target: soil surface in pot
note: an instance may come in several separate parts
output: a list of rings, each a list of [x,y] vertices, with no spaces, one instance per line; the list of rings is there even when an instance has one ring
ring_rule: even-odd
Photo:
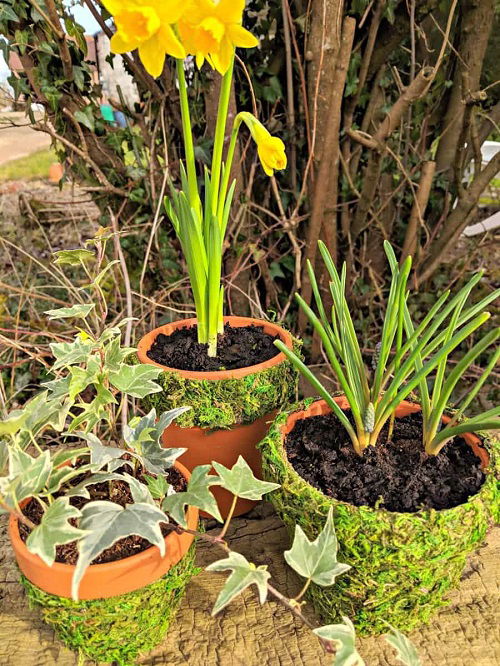
[[[396,420],[391,441],[387,441],[388,424],[383,429],[377,446],[367,448],[361,458],[355,453],[350,438],[334,413],[299,420],[285,439],[285,447],[289,461],[300,476],[327,496],[358,506],[379,506],[391,511],[404,512],[414,512],[424,508],[445,509],[459,505],[478,492],[485,478],[481,468],[481,462],[462,438],[457,437],[446,445],[438,456],[427,456],[422,446],[422,416],[418,413]]]
[[[231,370],[252,366],[269,360],[280,353],[273,343],[280,338],[265,333],[262,327],[252,325],[243,327],[235,327],[225,324],[224,333],[218,336],[217,357],[211,357],[207,355],[208,345],[198,343],[196,326],[177,329],[171,335],[159,334],[147,354],[153,361],[172,368],[182,370],[206,372],[210,371]]]
[[[90,501],[101,500],[111,501],[122,506],[135,503],[127,483],[120,481],[111,481],[87,486],[91,498],[75,497],[70,498],[70,503],[80,509]],[[112,546],[101,553],[91,564],[105,563],[127,558],[154,546],[147,540],[136,535],[132,535],[119,540]],[[56,546],[56,562],[73,565],[77,562],[78,557],[77,542],[72,542],[67,544]],[[32,499],[22,510],[23,514],[35,524],[39,524],[42,516],[42,510],[38,501]],[[176,491],[184,491],[187,485],[186,481],[180,472],[173,467],[166,473],[166,478]],[[32,529],[19,522],[19,532],[21,538],[25,543]],[[165,524],[160,526],[164,537],[172,530]],[[83,481],[83,475],[73,480],[73,486]],[[118,472],[125,471],[130,472],[128,465],[126,469],[120,468]],[[137,473],[136,478],[143,481],[141,473]],[[72,518],[70,521],[74,526],[77,522]]]

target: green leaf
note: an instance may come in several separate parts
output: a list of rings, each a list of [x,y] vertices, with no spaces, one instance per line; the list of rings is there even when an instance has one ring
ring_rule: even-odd
[[[207,566],[205,570],[210,571],[219,572],[230,570],[231,574],[228,578],[215,603],[212,613],[213,616],[219,612],[244,590],[251,585],[256,585],[258,589],[260,603],[263,604],[267,598],[267,582],[270,578],[270,574],[267,570],[266,565],[257,566],[249,561],[241,554],[234,552],[230,552],[229,556],[225,559],[219,560]]]
[[[77,304],[70,307],[64,307],[56,309],[45,311],[45,314],[48,315],[49,319],[80,318],[85,319],[94,308],[96,304],[90,304],[86,305],[82,304]]]
[[[70,343],[66,342],[60,343],[51,343],[49,346],[56,360],[51,369],[56,370],[63,367],[67,367],[87,361],[91,353],[93,346],[93,342],[89,339],[83,339],[79,334],[74,341]]]
[[[183,527],[187,527],[185,512],[185,506],[194,506],[199,508],[210,514],[220,522],[223,522],[217,503],[209,488],[214,485],[220,485],[220,478],[209,474],[211,467],[210,465],[196,466],[192,472],[186,492],[177,492],[165,498],[162,505],[163,510],[170,514],[175,521]]]
[[[388,623],[387,624],[391,629],[391,633],[385,636],[386,641],[395,648],[397,652],[396,659],[401,662],[406,666],[421,666],[421,661],[415,647],[407,637]]]
[[[168,495],[173,488],[166,480],[164,476],[160,475],[154,477],[145,475],[144,478],[147,484],[149,490],[153,498],[157,500],[163,500],[164,497]]]
[[[322,586],[329,586],[334,583],[336,577],[350,569],[349,565],[337,562],[338,545],[333,522],[333,509],[330,508],[324,528],[314,541],[310,542],[299,525],[296,525],[294,539],[291,549],[284,552],[285,561],[298,573],[306,579],[310,579],[315,583]]]
[[[109,374],[109,380],[114,387],[125,394],[142,399],[149,394],[163,391],[162,387],[153,381],[163,372],[162,369],[146,364],[141,364],[133,366],[124,366],[117,372],[113,372]]]
[[[53,263],[59,265],[66,265],[77,266],[87,262],[95,257],[95,253],[87,249],[77,248],[78,249],[62,250],[54,252],[55,259]]]
[[[70,400],[72,401],[83,391],[90,385],[98,382],[98,376],[100,372],[100,364],[97,356],[90,356],[85,367],[74,366],[69,368],[70,376],[69,387],[68,391]]]
[[[77,528],[70,524],[69,520],[78,518],[82,515],[77,508],[69,504],[69,498],[65,497],[59,497],[51,503],[45,512],[40,523],[30,534],[26,542],[26,546],[30,552],[37,555],[50,567],[55,562],[56,546],[66,544],[78,539],[85,535],[85,531]]]
[[[61,378],[42,383],[43,387],[48,389],[50,392],[49,398],[53,400],[58,399],[69,396],[71,378],[68,374],[68,376]]]
[[[279,484],[258,480],[254,475],[251,469],[242,456],[240,455],[235,465],[230,470],[218,462],[212,461],[212,465],[221,480],[220,486],[231,493],[241,498],[252,500],[261,500],[264,495],[280,487]]]
[[[109,501],[93,501],[84,506],[81,513],[80,528],[87,532],[79,544],[79,555],[72,582],[72,598],[78,601],[78,590],[80,582],[87,568],[98,555],[121,539],[131,535],[140,536],[159,548],[162,558],[165,554],[165,541],[160,528],[160,524],[167,521],[164,513],[157,507],[144,503],[131,504],[124,507]]]
[[[343,624],[326,625],[313,630],[313,632],[324,641],[330,641],[336,646],[336,653],[334,666],[363,666],[366,664],[357,651],[355,644],[355,632],[353,624],[347,617],[343,617]]]

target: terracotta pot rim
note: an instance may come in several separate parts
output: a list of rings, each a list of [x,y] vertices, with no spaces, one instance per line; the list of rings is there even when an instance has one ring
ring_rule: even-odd
[[[55,574],[59,573],[62,574],[75,569],[75,565],[58,562],[54,562],[50,567],[44,563],[39,556],[30,552],[25,543],[20,537],[19,528],[19,519],[12,514],[9,519],[9,534],[14,551],[23,551],[25,558],[34,564],[42,564],[47,567],[48,571]],[[123,568],[129,569],[131,562],[138,567],[150,558],[152,549],[158,548],[152,544],[151,547],[133,555],[117,560],[110,562],[96,564],[92,564],[88,567],[87,572],[94,571],[103,571],[106,567],[109,572],[117,572]],[[198,509],[194,507],[189,506],[186,512],[188,525],[190,529],[195,529],[198,521]],[[175,461],[174,466],[183,476],[187,480],[189,480],[191,473],[182,463]],[[168,541],[172,534],[170,531],[164,538],[168,553]]]
[[[279,427],[283,438],[292,430],[296,422],[301,418],[307,418],[308,416],[323,415],[326,409],[328,413],[332,411],[324,399],[317,399],[307,407],[303,409],[296,410],[288,415],[286,422]],[[485,471],[490,461],[490,457],[488,452],[484,447],[481,438],[476,434],[471,432],[469,433],[463,433],[460,435],[464,440],[472,449],[477,458],[481,461],[481,468]],[[411,412],[415,413],[421,411],[420,403],[413,401],[403,400],[398,407],[402,406],[411,408]],[[344,411],[349,409],[345,395],[334,396],[334,399]],[[447,422],[452,418],[444,414],[443,422]],[[309,483],[301,477],[300,477],[305,483]],[[299,417],[300,413],[305,416]]]
[[[197,371],[183,370],[160,364],[149,358],[147,354],[157,336],[161,333],[167,335],[172,334],[176,329],[191,327],[197,324],[197,318],[190,318],[182,320],[178,320],[156,328],[144,335],[139,342],[137,348],[137,354],[141,362],[153,365],[169,372],[174,372],[186,379],[201,380],[215,380],[238,379],[263,371],[287,361],[284,352],[278,352],[274,357],[258,364],[231,370],[209,371]],[[230,315],[224,317],[224,323],[229,323],[234,327],[241,327],[253,325],[263,328],[266,333],[277,335],[289,349],[293,350],[293,343],[292,336],[284,329],[277,324],[256,318],[235,316]]]

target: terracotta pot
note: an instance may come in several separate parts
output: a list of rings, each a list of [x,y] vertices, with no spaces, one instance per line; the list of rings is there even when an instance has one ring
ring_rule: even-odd
[[[79,589],[79,599],[88,600],[108,598],[127,593],[144,587],[159,579],[184,557],[193,542],[193,536],[185,533],[179,534],[172,532],[165,537],[166,555],[162,558],[158,548],[154,546],[135,555],[117,561],[89,566],[82,579]],[[71,584],[75,566],[56,562],[50,567],[45,564],[39,556],[29,552],[19,533],[18,519],[11,515],[9,523],[9,534],[17,562],[22,573],[36,586],[44,591],[57,596],[71,598]],[[193,530],[197,529],[198,519],[198,510],[192,506],[187,509],[188,527]],[[176,461],[175,466],[188,481],[191,473],[181,464]]]
[[[261,479],[261,456],[256,447],[267,433],[269,424],[275,417],[276,409],[262,416],[249,424],[238,424],[228,429],[207,429],[199,427],[182,428],[174,423],[166,429],[162,438],[164,447],[184,447],[189,450],[180,458],[190,471],[196,466],[210,463],[216,461],[228,467],[233,466],[241,454],[257,476]],[[150,359],[147,354],[158,334],[171,335],[175,330],[195,326],[198,321],[193,318],[175,322],[156,328],[144,336],[139,343],[137,352],[140,362],[155,365],[169,372],[177,373],[182,379],[212,382],[241,379],[266,370],[287,361],[286,357],[281,351],[272,358],[262,363],[238,369],[204,372],[181,370],[162,365]],[[226,316],[223,321],[234,327],[241,327],[253,325],[261,327],[268,334],[279,337],[289,349],[293,349],[293,341],[291,335],[276,324],[246,317]],[[217,500],[222,516],[226,518],[233,496],[218,487],[211,489]],[[258,503],[248,500],[238,500],[234,515],[237,516],[247,512]]]
[[[308,417],[329,414],[332,410],[324,400],[318,400],[310,405],[306,410],[298,411],[291,414],[282,428],[282,432],[285,436],[291,432],[297,421]],[[488,454],[481,444],[481,440],[474,433],[464,433],[460,435],[467,443],[473,449],[474,453],[481,461],[483,469],[487,467],[489,462],[489,458]],[[395,411],[396,418],[401,418],[421,411],[421,405],[404,400],[399,405]],[[349,404],[345,396],[341,395],[333,398],[342,410],[346,410],[350,409]],[[451,416],[443,415],[442,422],[447,423],[451,420]]]
[[[171,372],[175,372],[185,379],[204,380],[213,380],[240,379],[280,364],[287,359],[281,351],[270,359],[261,363],[237,369],[203,372],[182,370],[159,364],[148,357],[147,353],[152,346],[154,341],[159,334],[170,335],[178,329],[194,327],[197,323],[196,317],[173,322],[154,329],[146,334],[138,343],[137,354],[141,363],[151,364]],[[244,327],[253,325],[263,328],[264,332],[274,336],[278,336],[289,349],[293,348],[292,338],[289,333],[276,324],[253,318],[233,316],[226,316],[223,323],[229,323],[233,328]]]
[[[347,615],[354,624],[359,635],[386,633],[388,622],[402,631],[408,632],[428,621],[437,610],[447,603],[447,593],[459,584],[468,558],[482,543],[489,527],[498,517],[500,506],[500,491],[496,480],[500,472],[500,442],[482,433],[461,435],[481,462],[485,478],[479,490],[460,504],[444,509],[422,509],[412,512],[389,511],[382,506],[357,506],[325,494],[300,476],[288,459],[285,443],[286,436],[300,419],[328,414],[332,411],[325,401],[319,400],[307,406],[300,403],[279,414],[259,447],[263,455],[263,473],[265,480],[280,484],[280,488],[270,495],[270,499],[285,524],[292,540],[296,524],[300,524],[309,539],[315,539],[323,528],[327,513],[332,508],[339,549],[337,559],[350,565],[351,569],[337,579],[333,587],[322,587],[312,584],[306,593],[325,625],[338,621],[338,616]],[[396,416],[401,418],[421,410],[420,405],[403,400],[396,410]],[[342,409],[350,408],[344,395],[334,399]]]
[[[164,432],[162,436],[162,443],[165,448],[176,447],[185,447],[189,448],[181,457],[183,463],[190,470],[199,465],[209,464],[213,461],[219,462],[226,467],[230,468],[236,463],[239,455],[243,456],[257,478],[262,478],[262,466],[261,455],[256,446],[266,435],[270,424],[277,413],[273,412],[255,421],[249,425],[240,425],[228,430],[208,430],[200,428],[182,428],[173,423]],[[211,491],[216,498],[222,517],[226,519],[234,496],[220,487],[212,487]],[[239,498],[233,516],[239,516],[251,510],[258,502]],[[206,513],[202,511],[200,515],[207,517]]]

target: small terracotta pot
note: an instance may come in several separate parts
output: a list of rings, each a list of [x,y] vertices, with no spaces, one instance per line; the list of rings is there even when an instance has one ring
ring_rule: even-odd
[[[180,458],[189,470],[199,465],[210,464],[213,460],[231,468],[241,454],[257,477],[262,478],[261,455],[256,447],[267,433],[269,426],[276,414],[276,410],[257,419],[253,423],[244,425],[238,424],[228,429],[215,430],[198,427],[182,428],[175,424],[168,427],[163,434],[162,441],[165,447],[184,447],[188,449]],[[146,334],[139,342],[137,352],[140,362],[154,365],[170,372],[177,373],[182,379],[205,381],[237,380],[261,372],[286,361],[286,357],[281,351],[265,362],[239,369],[204,372],[181,370],[162,365],[150,359],[147,354],[159,334],[170,335],[178,329],[195,326],[198,321],[194,318],[169,323],[157,328]],[[271,336],[278,336],[289,349],[293,349],[293,341],[291,335],[276,324],[246,317],[228,316],[223,319],[233,327],[258,326]],[[226,517],[232,501],[232,495],[222,489],[215,487],[212,491],[217,500],[222,516]],[[236,507],[234,516],[244,514],[259,502],[239,499]]]
[[[226,467],[231,468],[237,461],[239,455],[243,456],[257,478],[262,478],[262,464],[261,455],[255,446],[266,436],[270,424],[276,415],[276,411],[254,421],[251,425],[240,425],[228,430],[208,430],[196,427],[190,428],[181,428],[175,424],[170,425],[164,432],[162,436],[162,443],[165,448],[176,447],[185,447],[189,449],[180,457],[188,469],[192,470],[199,465],[209,464],[213,461],[218,462]],[[233,500],[233,495],[219,487],[215,486],[210,489],[217,501],[222,517],[226,519]],[[234,516],[242,515],[252,509],[258,502],[239,498],[236,504]],[[201,516],[208,517],[206,513],[202,511]]]
[[[90,565],[83,576],[79,589],[79,600],[90,600],[108,598],[124,594],[147,586],[165,575],[169,569],[179,562],[189,549],[193,541],[193,535],[171,532],[165,538],[166,552],[165,557],[161,557],[159,549],[154,546],[127,558],[107,563]],[[44,591],[57,596],[71,598],[71,584],[75,566],[56,562],[49,568],[38,555],[30,553],[20,537],[18,519],[11,514],[9,525],[9,535],[19,568],[29,581]],[[198,524],[198,509],[189,506],[187,512],[188,527],[194,531]],[[188,481],[191,473],[181,464],[177,462],[173,465]]]
[[[161,368],[166,371],[175,372],[185,379],[204,380],[211,380],[240,379],[280,364],[287,359],[281,351],[270,359],[261,363],[246,367],[232,370],[209,371],[205,372],[182,370],[160,364],[149,358],[147,354],[159,334],[170,335],[179,329],[196,326],[197,318],[191,318],[173,322],[154,329],[143,336],[138,345],[137,354],[141,363],[148,363]],[[293,348],[292,338],[289,333],[276,324],[253,318],[233,316],[226,316],[223,323],[228,323],[234,328],[256,326],[263,328],[264,332],[273,336],[278,336],[289,349]]]
[[[310,405],[306,410],[298,411],[291,414],[282,428],[282,432],[284,436],[288,435],[294,427],[297,421],[309,417],[329,414],[332,410],[324,400],[318,400]],[[487,467],[489,462],[489,457],[487,451],[482,447],[480,438],[472,433],[464,433],[460,435],[464,440],[472,449],[474,453],[481,461],[483,469]],[[421,411],[421,405],[404,400],[398,406],[395,411],[396,418],[401,418]],[[342,410],[349,410],[350,406],[345,396],[341,395],[333,398]],[[443,415],[442,419],[445,424],[451,420],[451,416]]]
[[[59,183],[63,177],[64,173],[63,165],[59,163],[52,163],[49,168],[49,178],[50,182],[55,183]]]

